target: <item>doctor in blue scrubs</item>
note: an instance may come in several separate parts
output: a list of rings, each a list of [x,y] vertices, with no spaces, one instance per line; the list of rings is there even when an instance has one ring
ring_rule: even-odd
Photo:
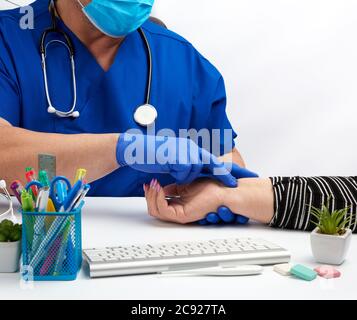
[[[19,22],[22,16],[19,10],[0,11],[0,176],[10,182],[21,177],[26,166],[36,166],[38,153],[56,154],[58,172],[71,178],[78,167],[88,169],[92,196],[144,196],[143,185],[155,178],[163,185],[174,183],[190,183],[204,174],[230,187],[236,186],[236,179],[221,165],[226,156],[233,156],[233,161],[244,167],[243,159],[234,147],[234,130],[230,142],[232,150],[224,154],[227,141],[223,140],[223,130],[232,128],[226,114],[226,96],[223,78],[214,66],[206,59],[184,38],[149,20],[154,0],[58,0],[51,3],[47,0],[38,0],[32,4],[34,11],[34,29],[21,29]],[[170,137],[148,144],[148,129],[134,116],[147,97],[150,66],[152,68],[149,104],[154,106],[156,132],[164,128],[169,128],[178,135],[180,129],[204,129],[221,131],[220,154],[213,155],[189,139]],[[177,151],[169,163],[155,162],[129,163],[124,155],[130,143],[141,140],[144,151],[153,154],[165,143]],[[44,73],[40,47],[41,39],[44,40],[46,68]],[[141,129],[141,137],[125,133],[131,129]],[[52,26],[56,32],[50,32],[42,39],[44,31]],[[73,70],[70,59],[73,46]],[[219,175],[214,173],[217,168],[221,170]],[[74,87],[72,70],[76,79]],[[187,156],[181,161],[183,152]]]

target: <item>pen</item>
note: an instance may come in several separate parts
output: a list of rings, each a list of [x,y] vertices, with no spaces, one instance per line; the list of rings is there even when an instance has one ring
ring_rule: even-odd
[[[35,174],[34,170],[30,170],[26,172],[26,180],[27,182],[31,182],[36,180],[35,178]],[[34,196],[34,201],[37,198],[38,194],[38,188],[36,186],[32,186],[31,188],[33,196]],[[29,169],[28,167],[26,170]]]
[[[13,182],[10,187],[20,204],[21,204],[21,194],[24,189],[24,188],[20,181],[17,180]]]
[[[48,204],[49,200],[49,194],[50,190],[49,187],[45,187],[39,190],[39,194],[37,198],[36,204],[36,208],[38,212],[45,212],[47,209]]]
[[[64,261],[64,265],[70,274],[72,274],[76,272],[78,266],[78,262],[76,261],[75,254],[76,256],[75,251],[73,243],[71,237],[69,237],[66,250],[66,260]]]
[[[62,207],[60,208],[60,212],[70,212],[78,196],[82,189],[83,183],[81,180],[78,180],[72,188],[68,194],[68,195],[64,202]]]
[[[73,209],[76,210],[82,210],[83,206],[85,205],[85,201],[82,200],[82,201],[78,203],[78,205]]]
[[[82,202],[84,205],[84,201],[83,201],[90,189],[90,186],[91,185],[87,184],[83,186],[82,190],[79,194],[75,201],[74,202],[72,207],[70,211],[76,210],[80,208],[78,207],[82,207],[80,209],[83,207]]]
[[[69,222],[68,220],[63,233],[63,236],[61,245],[56,259],[56,263],[54,269],[54,275],[58,275],[60,272],[64,262],[68,239],[71,224],[70,220]]]
[[[56,239],[48,252],[48,255],[43,264],[40,270],[40,275],[43,276],[47,274],[52,264],[55,259],[55,252],[59,252],[58,251],[60,248],[62,240],[62,236],[60,234]]]
[[[33,217],[35,218],[34,229],[34,235],[32,245],[32,252],[35,252],[40,244],[44,236],[45,232],[45,216],[41,215],[40,215]],[[40,189],[38,197],[36,203],[36,208],[37,212],[41,213],[46,211],[49,197],[49,187],[45,187],[45,188]]]
[[[88,170],[84,169],[81,168],[77,170],[74,182],[72,183],[74,184],[79,180],[83,180],[85,177],[87,173],[87,171]]]

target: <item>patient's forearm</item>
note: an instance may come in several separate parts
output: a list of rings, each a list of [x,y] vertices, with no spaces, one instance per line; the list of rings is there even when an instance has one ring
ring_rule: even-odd
[[[271,181],[268,179],[250,178],[248,179],[240,179],[238,187],[233,189],[227,188],[224,193],[224,205],[230,208],[234,213],[243,214],[251,219],[264,223],[268,223],[272,220],[274,213],[274,195]]]
[[[238,187],[234,189],[225,188],[222,193],[222,203],[236,213],[244,215],[251,219],[264,223],[269,223],[270,227],[309,231],[315,228],[314,219],[311,213],[311,207],[320,208],[331,198],[329,209],[334,210],[349,208],[347,214],[351,219],[348,226],[353,232],[357,232],[357,177],[275,177],[267,179],[240,179],[238,183]]]

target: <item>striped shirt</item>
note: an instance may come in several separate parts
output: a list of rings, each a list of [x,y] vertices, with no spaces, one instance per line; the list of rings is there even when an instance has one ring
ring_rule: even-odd
[[[310,231],[316,227],[312,221],[317,221],[311,214],[311,207],[322,208],[323,204],[328,205],[330,211],[349,208],[347,215],[352,217],[349,223],[346,227],[351,228],[353,232],[357,232],[357,221],[356,217],[357,207],[357,177],[274,177],[269,179],[272,181],[274,193],[274,217],[270,223],[270,227]]]

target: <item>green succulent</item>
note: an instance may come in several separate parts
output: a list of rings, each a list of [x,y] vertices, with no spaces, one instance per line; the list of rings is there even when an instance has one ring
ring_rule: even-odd
[[[3,220],[0,224],[0,242],[15,242],[21,240],[22,225],[18,224],[14,224],[12,221],[8,220]]]
[[[327,204],[323,205],[322,209],[314,208],[316,207],[311,207],[311,212],[312,216],[318,220],[316,221],[311,220],[312,223],[318,227],[321,234],[334,235],[340,235],[344,234],[346,229],[346,225],[351,222],[351,216],[346,217],[350,207],[338,210],[335,210],[331,212],[328,208],[328,206],[330,199],[328,199]]]

